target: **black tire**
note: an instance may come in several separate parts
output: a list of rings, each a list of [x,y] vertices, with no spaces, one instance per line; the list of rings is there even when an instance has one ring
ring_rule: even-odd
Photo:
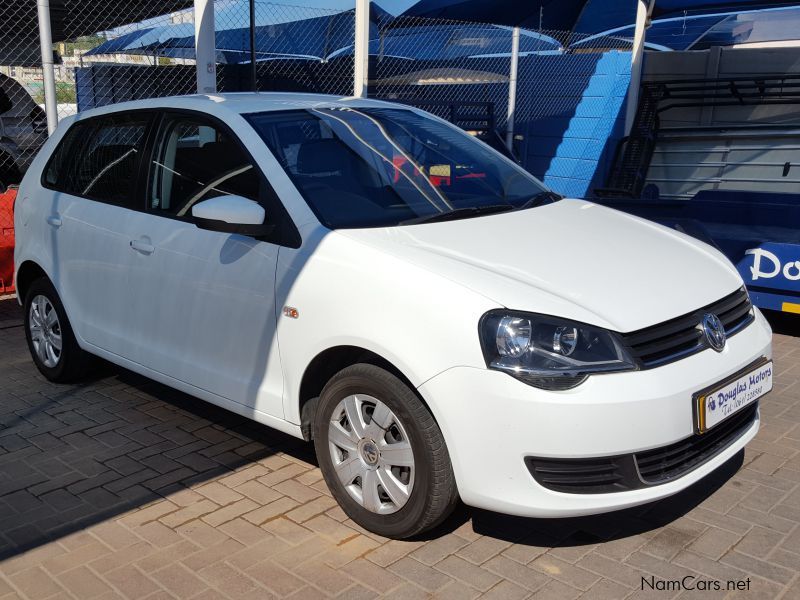
[[[52,284],[47,278],[41,277],[30,284],[25,297],[24,306],[24,326],[28,347],[34,362],[39,371],[50,381],[58,383],[72,382],[84,377],[91,363],[91,356],[79,347],[65,311],[59,297]],[[61,338],[61,349],[58,361],[54,366],[49,366],[44,363],[36,351],[31,331],[31,307],[34,299],[43,295],[49,302],[57,316]]]
[[[324,478],[334,497],[348,516],[365,529],[386,537],[400,539],[412,537],[432,528],[443,521],[454,510],[459,498],[449,455],[443,436],[431,413],[412,389],[390,372],[371,364],[357,364],[340,371],[326,385],[321,394],[315,417],[314,428],[315,449]],[[355,394],[369,395],[379,400],[393,412],[402,424],[409,438],[414,459],[414,483],[407,501],[396,513],[380,514],[370,511],[353,499],[337,476],[329,447],[329,425],[335,409],[343,399]]]

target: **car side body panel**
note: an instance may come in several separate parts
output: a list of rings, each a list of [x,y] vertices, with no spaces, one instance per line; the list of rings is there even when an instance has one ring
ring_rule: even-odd
[[[451,281],[409,262],[370,249],[346,236],[318,226],[309,226],[302,232],[306,242],[301,250],[281,249],[277,275],[277,306],[295,308],[298,312],[297,318],[279,316],[278,339],[285,376],[285,415],[290,422],[299,423],[299,390],[304,370],[317,355],[329,348],[340,346],[356,346],[377,354],[392,364],[416,387],[435,375],[455,365],[486,368],[478,340],[478,323],[484,312],[497,307],[496,303]],[[395,285],[391,281],[404,281],[404,286]],[[411,319],[399,316],[413,314]]]

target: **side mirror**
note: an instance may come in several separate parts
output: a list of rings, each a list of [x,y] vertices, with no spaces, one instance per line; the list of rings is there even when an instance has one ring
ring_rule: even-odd
[[[192,207],[192,216],[195,223],[198,228],[217,232],[232,233],[256,237],[265,236],[272,232],[275,226],[265,224],[265,209],[255,201],[237,195],[227,195],[205,200]]]

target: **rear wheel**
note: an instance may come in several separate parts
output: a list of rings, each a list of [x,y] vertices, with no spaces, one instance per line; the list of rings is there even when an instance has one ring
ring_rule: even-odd
[[[64,382],[73,381],[84,375],[90,361],[90,356],[78,346],[68,319],[57,293],[48,279],[41,277],[29,285],[24,302],[26,339],[34,362],[41,373],[49,380],[55,382]]]
[[[433,527],[449,515],[457,503],[458,497],[449,455],[440,430],[429,410],[412,390],[393,374],[373,365],[361,364],[346,368],[332,378],[323,390],[315,419],[315,448],[322,472],[334,497],[353,520],[364,528],[387,537],[404,538],[415,535]]]

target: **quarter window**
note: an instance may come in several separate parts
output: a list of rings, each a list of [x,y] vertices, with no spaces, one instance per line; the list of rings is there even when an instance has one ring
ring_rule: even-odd
[[[151,118],[149,114],[116,114],[72,125],[52,157],[45,171],[45,184],[58,191],[124,207],[134,208],[136,177],[145,142],[146,134]]]
[[[260,178],[258,169],[239,145],[229,134],[200,120],[188,116],[167,121],[157,142],[151,171],[152,175],[149,195],[150,209],[158,213],[178,217],[189,217],[193,206],[203,200],[224,195],[236,195],[259,201]]]

